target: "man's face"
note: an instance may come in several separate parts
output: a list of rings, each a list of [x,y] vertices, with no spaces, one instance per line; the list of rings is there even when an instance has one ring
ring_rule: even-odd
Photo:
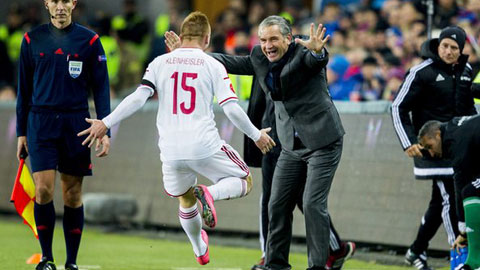
[[[52,20],[55,20],[60,23],[63,23],[69,20],[71,20],[72,12],[76,5],[77,1],[78,0],[45,0],[45,5],[49,11]]]
[[[440,58],[447,64],[452,64],[457,63],[458,59],[459,58],[461,53],[458,44],[453,40],[449,38],[443,38],[438,47],[438,53]]]
[[[442,143],[441,138],[440,131],[437,131],[433,137],[428,136],[424,136],[420,141],[420,145],[429,152],[432,157],[436,157],[441,158],[442,156]]]
[[[267,58],[271,62],[275,62],[281,59],[286,52],[291,41],[291,36],[284,37],[281,33],[278,25],[270,25],[272,26],[267,26],[261,29],[259,37],[262,51]]]

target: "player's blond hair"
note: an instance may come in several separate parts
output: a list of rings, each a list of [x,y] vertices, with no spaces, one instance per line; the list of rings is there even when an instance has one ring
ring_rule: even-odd
[[[210,25],[207,17],[204,13],[197,11],[191,13],[186,17],[182,23],[181,28],[180,34],[181,38],[186,39],[199,39],[204,37],[210,33]]]

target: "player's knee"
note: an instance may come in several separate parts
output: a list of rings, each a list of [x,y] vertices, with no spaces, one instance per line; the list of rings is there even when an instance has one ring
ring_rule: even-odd
[[[49,202],[53,200],[53,196],[54,192],[53,188],[48,186],[49,185],[37,185],[36,188],[35,197],[36,195],[36,202],[40,204],[44,204]]]
[[[186,193],[178,197],[180,206],[184,208],[189,208],[194,206],[197,202],[197,200],[193,192],[193,188],[190,188]]]
[[[82,204],[82,197],[81,190],[69,189],[65,191],[63,195],[64,200],[64,204],[69,207],[73,208],[77,208],[81,206]]]
[[[246,191],[245,196],[249,194],[253,187],[253,179],[250,173],[245,179],[246,183],[247,183],[247,187]]]

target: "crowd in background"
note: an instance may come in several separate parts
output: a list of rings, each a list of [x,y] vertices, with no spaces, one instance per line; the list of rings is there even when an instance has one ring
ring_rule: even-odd
[[[295,35],[308,35],[311,22],[324,24],[330,37],[328,48],[330,56],[327,72],[330,93],[333,99],[354,101],[393,100],[407,70],[422,61],[421,54],[421,45],[427,38],[427,29],[426,6],[423,0],[322,0],[320,7],[311,8],[303,5],[303,0],[229,0],[228,7],[214,19],[210,51],[239,55],[248,55],[252,47],[259,43],[257,32],[259,23],[267,16],[278,14],[290,20]],[[149,21],[139,11],[135,0],[126,0],[115,2],[123,6],[123,14],[110,14],[100,11],[90,11],[80,0],[74,12],[74,21],[87,26],[99,34],[107,56],[112,97],[122,97],[130,93],[140,81],[145,67],[155,57],[167,52],[164,42],[163,33],[168,30],[179,31],[180,24],[191,8],[185,1],[166,1],[166,10],[164,14],[159,14],[155,21]],[[40,2],[36,1],[24,6],[12,2],[4,22],[0,23],[0,94],[0,100],[15,100],[15,91],[17,62],[24,33],[47,20]],[[441,29],[449,25],[458,25],[465,29],[468,36],[464,51],[468,56],[475,75],[480,71],[480,49],[478,43],[480,39],[480,0],[434,0],[433,29],[432,33],[435,37]],[[251,81],[239,77],[237,88],[241,88],[239,94],[242,99],[248,99]]]

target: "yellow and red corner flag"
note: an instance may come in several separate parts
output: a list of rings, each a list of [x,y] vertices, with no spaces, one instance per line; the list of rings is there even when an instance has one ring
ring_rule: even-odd
[[[22,152],[21,156],[20,163],[14,185],[10,201],[13,203],[18,213],[23,219],[25,224],[27,224],[32,230],[36,238],[38,239],[37,229],[36,227],[34,215],[35,189],[34,182],[30,173],[27,166],[25,166],[25,159],[27,154]]]

